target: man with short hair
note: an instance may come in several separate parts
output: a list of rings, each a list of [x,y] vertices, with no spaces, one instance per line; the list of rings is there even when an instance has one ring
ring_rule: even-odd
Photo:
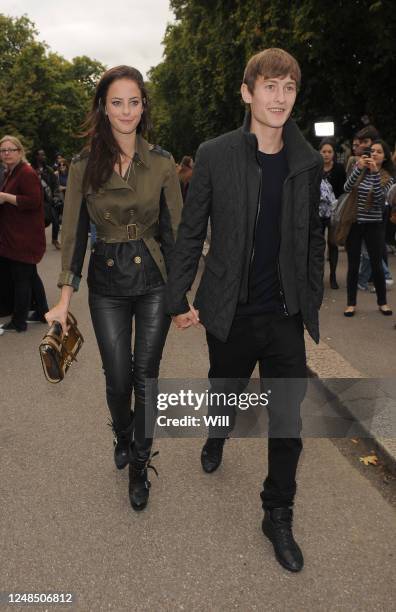
[[[357,141],[358,147],[354,147],[353,151],[353,155],[349,158],[347,164],[346,171],[347,177],[351,173],[360,156],[369,149],[371,148],[372,143],[380,137],[378,130],[372,125],[368,125],[363,128],[357,132],[353,138],[353,142]]]
[[[216,380],[249,380],[258,361],[261,377],[306,379],[306,363],[303,322],[315,341],[319,341],[318,314],[323,294],[324,241],[318,212],[322,171],[322,158],[307,142],[290,116],[300,83],[300,69],[296,59],[282,49],[268,49],[250,58],[246,68],[240,93],[249,110],[241,128],[204,143],[199,148],[179,231],[168,282],[168,308],[177,327],[183,329],[201,322],[206,329],[210,363],[209,377],[212,387]],[[303,555],[292,534],[292,510],[296,489],[296,469],[302,446],[299,428],[296,436],[270,436],[268,442],[268,473],[261,496],[264,511],[263,532],[272,541],[277,559],[286,569],[296,572],[303,568]],[[225,437],[210,437],[202,449],[201,462],[205,472],[212,473],[221,463]],[[212,231],[210,250],[205,262],[205,269],[192,307],[185,296],[195,278],[209,217]],[[294,407],[299,413],[301,397]],[[296,410],[289,416],[296,421]]]

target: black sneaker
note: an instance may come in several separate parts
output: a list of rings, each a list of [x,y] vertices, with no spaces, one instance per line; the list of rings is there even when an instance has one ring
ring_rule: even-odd
[[[26,320],[26,322],[30,324],[35,323],[42,323],[46,324],[47,322],[44,316],[40,316],[37,311],[30,311]]]
[[[7,323],[3,324],[0,325],[0,335],[2,335],[6,332],[16,332],[18,333],[26,331],[26,330],[21,329],[17,328],[12,320]]]
[[[266,510],[262,525],[263,532],[272,543],[277,561],[286,569],[292,572],[298,572],[302,570],[304,563],[303,554],[293,535],[292,526],[293,512],[291,508],[275,508],[270,510]]]
[[[212,473],[220,466],[222,459],[224,443],[226,438],[208,438],[205,444],[202,449],[201,456],[201,463],[203,470],[207,473]]]

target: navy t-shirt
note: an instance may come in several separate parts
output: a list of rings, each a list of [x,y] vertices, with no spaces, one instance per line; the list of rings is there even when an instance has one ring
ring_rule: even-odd
[[[280,152],[273,154],[265,154],[258,150],[257,157],[262,173],[259,209],[254,242],[254,250],[249,282],[249,296],[247,304],[238,304],[237,315],[251,315],[269,312],[277,312],[281,311],[280,285],[278,267],[278,262],[281,233],[281,208],[283,184],[289,172],[285,148],[283,147]]]

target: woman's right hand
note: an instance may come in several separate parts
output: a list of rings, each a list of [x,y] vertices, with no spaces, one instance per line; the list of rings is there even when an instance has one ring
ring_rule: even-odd
[[[64,304],[63,302],[59,302],[44,315],[50,327],[55,320],[60,323],[62,327],[63,334],[67,335],[68,328],[67,321],[68,309],[68,305]]]
[[[358,160],[357,164],[359,169],[363,170],[362,169],[368,166],[367,160],[371,159],[366,155],[361,155]]]
[[[58,321],[62,327],[63,334],[67,334],[68,331],[67,318],[70,302],[74,291],[72,287],[68,285],[63,285],[61,291],[61,296],[59,302],[51,309],[45,314],[45,318],[50,326],[54,321]]]

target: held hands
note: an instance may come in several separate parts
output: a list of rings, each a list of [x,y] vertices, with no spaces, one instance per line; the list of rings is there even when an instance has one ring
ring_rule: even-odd
[[[373,158],[366,155],[362,155],[359,159],[358,161],[358,165],[359,169],[368,168],[371,173],[374,173],[379,171],[379,169],[374,159]]]
[[[194,307],[190,305],[190,309],[188,312],[171,317],[173,321],[177,328],[182,330],[186,329],[192,325],[196,326],[200,324],[199,315],[199,311],[194,308]]]

